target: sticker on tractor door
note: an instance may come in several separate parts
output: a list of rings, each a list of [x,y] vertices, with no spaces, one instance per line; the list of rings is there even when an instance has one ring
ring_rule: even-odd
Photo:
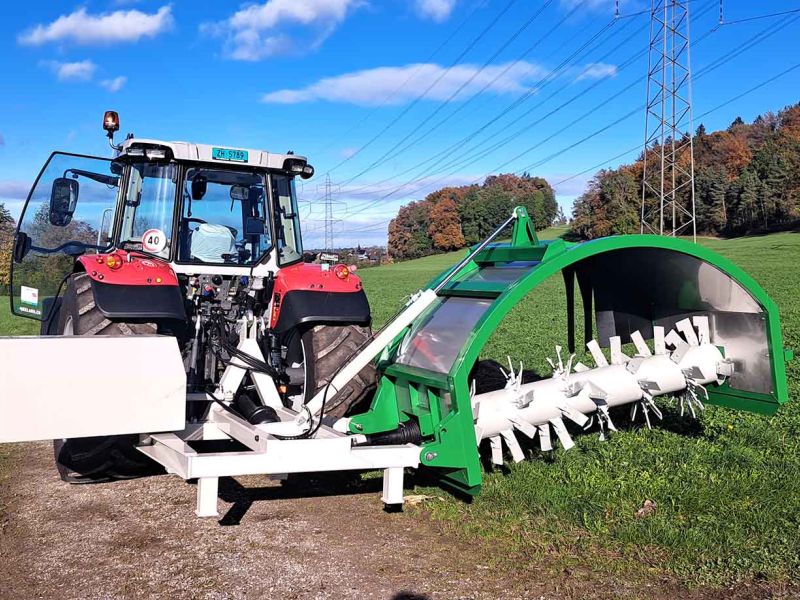
[[[148,252],[155,253],[161,252],[166,248],[167,242],[167,238],[164,232],[159,229],[148,229],[142,236],[142,249]]]
[[[20,295],[21,302],[27,304],[38,307],[39,301],[39,292],[37,288],[33,288],[25,286],[21,286]]]
[[[248,162],[248,151],[235,149],[213,147],[212,150],[212,158],[216,160],[232,161],[237,162]]]

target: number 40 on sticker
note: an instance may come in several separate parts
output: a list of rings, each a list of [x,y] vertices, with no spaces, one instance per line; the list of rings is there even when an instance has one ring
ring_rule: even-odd
[[[148,252],[154,253],[158,253],[164,250],[167,244],[167,238],[164,232],[159,229],[148,229],[142,236],[142,249]]]

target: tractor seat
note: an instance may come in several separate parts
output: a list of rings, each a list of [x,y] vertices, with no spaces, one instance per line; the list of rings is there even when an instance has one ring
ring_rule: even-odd
[[[192,233],[190,239],[190,257],[204,262],[217,263],[224,262],[223,255],[236,254],[235,238],[230,228],[223,225],[204,223],[198,226]]]

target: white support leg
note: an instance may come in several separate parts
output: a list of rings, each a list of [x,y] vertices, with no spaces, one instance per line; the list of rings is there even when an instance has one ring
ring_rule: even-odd
[[[218,517],[219,515],[217,508],[218,487],[219,477],[202,477],[198,479],[197,488],[197,507],[195,512],[198,517]]]
[[[383,483],[383,491],[382,500],[385,505],[402,505],[404,500],[403,495],[404,471],[404,467],[391,467],[384,470]]]

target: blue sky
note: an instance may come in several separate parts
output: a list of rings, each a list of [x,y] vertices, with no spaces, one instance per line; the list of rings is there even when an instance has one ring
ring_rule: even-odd
[[[247,4],[208,1],[92,0],[81,2],[6,2],[0,10],[0,199],[15,213],[41,165],[53,149],[104,156],[110,153],[100,126],[104,109],[119,110],[123,131],[139,136],[307,154],[318,173],[301,188],[307,247],[321,244],[323,207],[320,202],[326,172],[330,174],[337,202],[337,242],[385,243],[386,224],[400,205],[443,185],[477,182],[490,173],[529,170],[556,185],[558,199],[567,212],[593,172],[580,173],[598,164],[613,166],[635,157],[636,151],[611,159],[641,144],[644,133],[644,100],[648,34],[647,0],[620,0],[619,20],[612,0],[408,0],[276,0]],[[796,64],[800,11],[766,19],[741,20],[798,8],[798,1],[725,1],[725,25],[720,26],[717,0],[691,0],[694,115],[700,115]],[[700,119],[709,130],[726,127],[737,115],[747,120],[800,100],[799,68]],[[762,31],[747,52],[731,55]]]

